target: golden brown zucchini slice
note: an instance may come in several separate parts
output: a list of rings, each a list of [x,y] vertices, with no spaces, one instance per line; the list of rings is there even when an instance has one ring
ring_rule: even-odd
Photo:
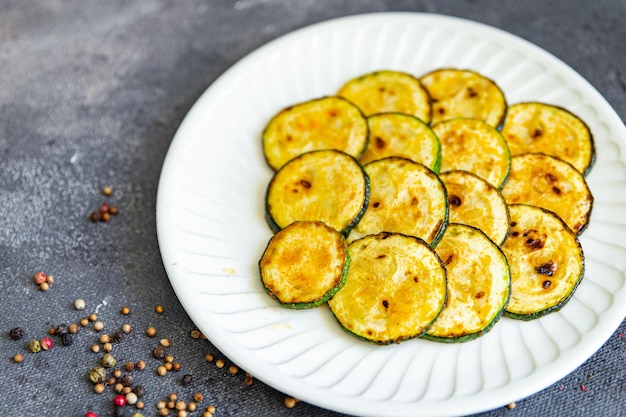
[[[508,110],[502,131],[503,135],[507,141],[512,155],[527,153],[542,153],[557,157],[571,164],[580,172],[585,175],[589,172],[593,164],[595,156],[593,137],[587,125],[578,117],[564,108],[539,102],[525,102],[511,105]]]
[[[430,123],[431,115],[430,97],[418,79],[407,73],[397,71],[383,70],[362,75],[349,81],[341,87],[337,94],[348,99],[359,107],[366,116],[384,112],[396,112],[408,114],[417,117],[426,123]]]
[[[444,68],[426,74],[419,79],[427,90],[432,100],[432,124],[456,118],[470,118],[482,120],[494,127],[499,127],[504,119],[507,109],[507,104],[504,93],[494,81],[477,72],[471,70]]]
[[[423,164],[437,174],[441,161],[441,146],[437,137],[429,126],[416,117],[400,113],[381,113],[367,117],[370,134],[370,141],[359,161],[363,164],[390,156],[397,156],[412,160]]]
[[[348,247],[351,264],[345,284],[328,303],[332,312],[344,329],[362,339],[380,344],[398,343],[404,340],[422,335],[439,314],[445,302],[447,290],[445,269],[436,253],[421,239],[399,234],[382,233],[377,235],[370,235],[351,243]]]
[[[343,151],[357,158],[361,155],[367,144],[369,136],[367,120],[358,107],[341,97],[331,96],[312,100],[291,106],[283,110],[273,117],[265,128],[262,137],[264,154],[267,162],[274,170],[279,169],[284,163],[305,152],[322,149],[334,149]]]
[[[353,241],[367,235],[383,232],[394,232],[419,237],[434,247],[441,236],[447,224],[448,214],[448,205],[445,187],[437,175],[423,165],[403,158],[395,157],[390,157],[369,163],[364,168],[370,179],[370,203],[363,217],[349,235],[348,242]]]
[[[341,234],[334,229],[320,222],[294,222],[274,235],[265,250],[259,263],[261,279],[264,287],[268,293],[285,307],[300,309],[316,307],[330,299],[344,283],[350,262],[344,238]]]
[[[511,272],[511,297],[504,314],[512,318],[526,320],[535,319],[562,308],[573,294],[584,274],[584,257],[582,248],[576,236],[556,214],[538,207],[526,205],[511,205],[510,210],[512,230],[502,247],[508,260]]]
[[[501,187],[508,177],[510,166],[510,155],[507,143],[501,134],[492,126],[480,120],[472,119],[454,119],[441,122],[433,126],[433,130],[438,137],[442,147],[442,154],[441,171],[456,170],[467,170],[486,180],[497,188]]]
[[[501,245],[509,233],[510,225],[508,206],[499,190],[485,180],[467,171],[456,170],[440,173],[439,176],[447,190],[449,205],[449,223],[460,223],[476,227],[486,234],[496,245]]]
[[[508,204],[528,204],[544,208],[554,212],[559,215],[572,231],[578,235],[587,227],[589,220],[593,203],[593,197],[582,174],[570,164],[555,157],[536,153],[513,156],[510,177],[501,192]]]
[[[441,313],[423,337],[430,340],[445,342],[466,342],[487,333],[500,318],[509,299],[510,291],[510,272],[506,257],[499,247],[481,231],[473,227],[460,224],[450,224],[446,229],[443,237],[436,247],[436,251],[446,268],[448,283],[448,302]]]
[[[275,173],[268,187],[266,199],[266,216],[271,229],[277,231],[296,221],[320,221],[346,235],[361,218],[368,204],[369,192],[369,179],[359,163],[351,156],[338,150],[319,150],[305,153],[291,160]]]

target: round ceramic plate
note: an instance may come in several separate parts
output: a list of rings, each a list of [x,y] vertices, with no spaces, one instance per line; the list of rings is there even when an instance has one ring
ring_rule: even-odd
[[[283,392],[324,408],[361,416],[449,416],[470,414],[495,408],[537,392],[567,375],[593,354],[620,324],[626,313],[626,165],[623,159],[626,129],[612,108],[588,82],[559,60],[539,48],[503,31],[462,19],[419,13],[389,13],[354,16],[325,22],[290,33],[253,52],[222,75],[197,101],[176,133],[162,170],[157,201],[158,236],[165,268],[176,293],[192,320],[220,351],[257,378]],[[596,199],[589,228],[580,237],[586,257],[586,276],[574,296],[562,310],[530,323],[502,318],[487,335],[470,342],[457,345],[415,340],[389,346],[374,346],[345,333],[326,307],[303,311],[283,309],[265,293],[259,280],[258,261],[272,234],[264,218],[264,195],[272,172],[263,159],[261,133],[269,118],[281,109],[295,103],[335,93],[344,82],[363,73],[381,69],[395,69],[419,75],[444,66],[474,69],[498,82],[510,103],[534,99],[566,107],[588,123],[597,145],[597,162],[587,180]]]

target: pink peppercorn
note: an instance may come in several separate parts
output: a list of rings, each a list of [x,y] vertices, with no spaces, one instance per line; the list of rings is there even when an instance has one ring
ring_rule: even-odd
[[[102,203],[100,207],[100,213],[104,214],[105,213],[109,213],[110,210],[110,206],[106,203]]]
[[[115,406],[122,407],[126,405],[126,400],[125,396],[120,394],[120,395],[115,396],[113,401],[115,405]]]
[[[53,343],[51,338],[47,337],[43,337],[40,342],[41,347],[42,349],[47,351],[48,350],[52,347]]]
[[[38,272],[36,272],[34,276],[35,283],[38,285],[45,283],[47,279],[47,276],[44,272],[40,271]]]
[[[88,412],[83,416],[86,417],[99,417],[94,412],[88,411],[90,412]]]

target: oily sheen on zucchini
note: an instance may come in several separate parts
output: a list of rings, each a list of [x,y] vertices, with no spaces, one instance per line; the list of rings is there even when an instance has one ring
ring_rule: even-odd
[[[332,297],[344,283],[350,262],[343,236],[334,229],[320,222],[294,222],[274,235],[265,250],[259,263],[260,273],[264,288],[275,299],[286,307],[299,309],[317,307]]]
[[[427,339],[443,342],[465,342],[476,338],[488,332],[500,318],[509,299],[510,291],[510,272],[506,257],[499,247],[481,231],[473,227],[460,224],[450,224],[446,229],[443,237],[436,247],[436,252],[444,263],[447,272],[448,286],[448,302],[441,313],[423,337]]]
[[[511,105],[506,116],[502,132],[509,145],[512,155],[527,153],[542,153],[557,157],[569,163],[585,176],[590,171],[595,159],[595,151],[592,133],[583,120],[564,108],[544,103],[534,102],[525,102]]]
[[[329,96],[293,105],[286,108],[273,117],[265,128],[262,137],[264,154],[267,162],[275,171],[288,161],[305,152],[322,149],[336,149],[358,158],[366,147],[369,136],[367,121],[360,109],[350,102],[340,97],[334,96]]]
[[[445,187],[437,175],[423,165],[403,158],[395,157],[391,157],[368,163],[364,168],[370,180],[370,202],[362,218],[347,238],[349,242],[367,235],[383,232],[395,232],[418,237],[435,246],[445,229],[448,219],[448,205]]]
[[[510,168],[510,155],[507,143],[500,133],[492,126],[480,120],[474,119],[453,119],[436,124],[433,128],[441,143],[442,149],[442,156],[441,171],[456,170],[464,170],[472,172],[486,180],[497,188],[501,187],[508,177]]]
[[[416,117],[400,113],[380,113],[367,117],[370,134],[370,140],[360,160],[361,164],[366,164],[373,161],[391,156],[403,157],[423,164],[434,172],[438,174],[441,161],[441,146],[437,137],[429,126]]]
[[[555,157],[536,153],[513,156],[510,177],[501,192],[508,204],[527,204],[542,207],[554,212],[561,217],[571,230],[578,235],[587,227],[589,220],[593,203],[593,197],[582,174],[568,163]]]
[[[428,73],[422,76],[420,80],[432,98],[432,124],[456,118],[471,118],[481,120],[494,127],[500,127],[507,110],[507,104],[504,93],[494,81],[475,71],[464,69],[443,68]]]
[[[397,112],[412,115],[429,124],[431,117],[431,107],[429,95],[419,80],[412,75],[404,72],[387,70],[383,70],[362,75],[350,80],[341,87],[337,94],[348,99],[359,107],[366,116],[386,112]]]
[[[266,216],[271,229],[277,231],[296,221],[320,221],[346,235],[361,218],[367,207],[369,199],[369,178],[358,162],[348,154],[335,150],[320,150],[306,153],[290,161],[275,173],[268,187],[266,201]]]
[[[446,278],[446,271],[436,253],[421,239],[400,234],[382,233],[377,235],[369,235],[351,243],[348,247],[351,264],[345,284],[328,303],[332,312],[344,329],[362,339],[379,344],[397,343],[422,335],[440,313],[445,303],[447,291]]]
[[[511,297],[504,314],[512,318],[524,320],[532,320],[562,308],[573,294],[583,277],[584,271],[584,257],[582,248],[576,236],[556,214],[547,210],[534,206],[514,204],[510,206],[511,224],[511,233],[504,243],[502,249],[508,260],[511,272]]]
[[[455,170],[441,173],[439,175],[447,190],[449,205],[449,223],[460,223],[476,227],[485,233],[496,245],[501,245],[509,233],[510,225],[508,206],[499,190],[485,180],[467,171]]]

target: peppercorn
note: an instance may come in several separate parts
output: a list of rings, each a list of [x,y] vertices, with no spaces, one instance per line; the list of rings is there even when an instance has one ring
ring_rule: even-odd
[[[96,383],[94,387],[94,391],[99,394],[103,392],[104,392],[105,388],[105,384],[103,383]]]
[[[91,351],[95,353],[98,353],[100,350],[100,346],[96,344],[95,344],[91,346]]]
[[[160,376],[165,376],[167,373],[167,369],[163,366],[159,366],[157,369],[157,374]]]
[[[40,285],[46,282],[46,279],[47,277],[45,273],[41,271],[37,271],[34,276],[34,280],[37,285]]]
[[[253,378],[250,374],[246,374],[246,375],[244,379],[244,384],[248,386],[252,385],[253,383]]]
[[[98,339],[100,343],[108,343],[110,341],[110,337],[107,333],[100,335],[99,339]]]
[[[124,333],[120,331],[115,331],[111,337],[111,341],[114,343],[121,343],[124,337]]]
[[[41,284],[40,283],[39,288],[40,290],[46,292],[44,291],[48,291],[49,287],[49,284],[46,282],[45,282]]]
[[[103,346],[104,351],[108,353],[112,351],[112,344],[110,343],[105,343]]]
[[[77,310],[84,310],[86,307],[86,303],[84,299],[80,298],[79,298],[74,301],[74,308]]]
[[[103,330],[104,329],[104,325],[103,322],[99,321],[96,321],[94,324],[94,330],[97,332],[99,332]]]
[[[167,404],[167,408],[170,409],[174,409],[175,407],[175,401],[169,401]]]
[[[30,352],[36,353],[41,351],[41,345],[39,341],[35,339],[34,339],[30,341],[28,345],[28,348]]]
[[[107,212],[101,213],[101,221],[106,222],[110,220],[110,215],[108,211]]]
[[[159,305],[158,304],[155,308],[155,312],[158,314],[162,314],[164,311],[164,310],[163,306]]]
[[[21,363],[23,360],[23,355],[22,355],[18,353],[14,355],[13,360],[16,363]]]
[[[126,315],[130,314],[130,309],[128,307],[124,306],[125,307],[122,307],[120,312],[122,313],[120,314]]]
[[[177,362],[172,364],[172,369],[177,372],[180,371],[181,367],[181,364]]]
[[[177,401],[175,404],[175,409],[178,410],[185,410],[187,405],[186,404],[184,401]]]
[[[123,395],[119,395],[115,397],[114,397],[113,401],[115,405],[119,407],[122,407],[127,404],[126,403],[125,397]]]
[[[157,359],[163,359],[166,355],[166,351],[164,347],[162,346],[157,346],[153,351],[153,356]]]
[[[12,328],[9,333],[11,339],[14,340],[20,340],[23,338],[24,334],[24,332],[22,328],[20,327],[14,327],[16,328]]]
[[[168,371],[172,370],[173,366],[172,363],[167,362],[163,365]]]
[[[88,326],[89,321],[88,318],[84,317],[85,318],[81,318],[80,323],[81,326],[84,327]]]
[[[166,408],[162,408],[164,409],[159,410],[159,415],[162,416],[168,416],[170,411],[170,410]]]
[[[126,374],[121,377],[120,381],[125,387],[129,387],[133,385],[134,383],[134,377],[130,375]]]
[[[118,393],[119,394],[121,394],[124,388],[124,386],[120,383],[116,383],[114,386],[114,391]]]
[[[184,386],[185,386],[193,382],[193,378],[191,374],[186,374],[182,377],[181,381]]]
[[[68,326],[68,332],[71,334],[75,334],[79,331],[78,326],[76,323],[73,323]]]
[[[142,398],[145,394],[145,387],[141,385],[140,385],[133,387],[133,392],[135,393],[138,398]]]
[[[208,362],[212,362],[214,360],[214,356],[210,353],[207,353],[205,356],[205,361]]]
[[[138,370],[141,370],[145,369],[146,363],[145,365],[145,361],[141,360],[137,362],[135,366]]]
[[[88,411],[90,412],[88,412],[83,416],[86,417],[99,417],[94,412]]]
[[[166,408],[166,402],[162,400],[161,400],[157,402],[156,407],[159,410]]]
[[[67,333],[68,331],[67,325],[63,324],[59,324],[54,328],[54,332],[53,334],[60,336]]]
[[[91,313],[88,317],[88,320],[92,322],[96,321],[97,319],[97,315],[95,313]]]
[[[106,385],[113,386],[116,384],[116,378],[112,377],[110,377],[106,383]]]
[[[116,364],[116,360],[114,356],[109,353],[107,353],[102,357],[101,361],[102,365],[106,368],[111,368],[115,366]]]
[[[135,405],[136,408],[139,409],[143,409],[144,407],[144,403],[142,401],[138,401]],[[143,417],[140,413],[139,416],[139,417]],[[135,417],[134,415],[133,417]]]
[[[132,405],[136,404],[136,403],[138,399],[135,393],[131,392],[130,392],[125,395],[126,403]]]
[[[50,285],[52,285],[54,282],[54,276],[50,275],[49,274],[46,278],[46,283]]]
[[[89,375],[89,379],[90,379],[92,383],[96,384],[105,382],[107,374],[107,372],[105,368],[101,367],[95,367],[90,370]]]
[[[135,366],[133,362],[131,361],[127,361],[124,366],[125,370],[129,372],[133,370]]]
[[[110,206],[109,210],[109,214],[112,215],[117,215],[119,211],[117,207],[115,206]]]
[[[167,363],[172,363],[174,359],[175,358],[171,355],[167,355],[166,357],[165,355],[164,361]]]
[[[516,403],[514,402],[513,402],[509,404],[508,403],[507,408],[511,410],[515,408],[516,407]]]
[[[293,408],[296,404],[296,399],[292,397],[285,397],[284,402],[284,406],[287,408]]]
[[[70,333],[66,333],[61,336],[61,342],[63,346],[71,346],[73,343],[74,342],[73,337]]]
[[[122,327],[122,332],[128,334],[132,332],[132,326],[129,324],[123,324]]]
[[[121,394],[126,395],[131,392],[132,392],[132,388],[130,387],[123,387],[122,391],[121,389]]]
[[[236,365],[231,365],[229,368],[229,373],[232,375],[236,375],[239,371],[239,370]]]
[[[125,407],[116,407],[114,413],[115,417],[125,417],[126,415],[126,411]]]
[[[114,369],[112,373],[113,377],[118,378],[120,378],[122,375],[122,371],[119,369]]]
[[[200,336],[200,331],[198,330],[193,330],[190,332],[190,336],[194,339],[198,339]]]
[[[113,190],[112,187],[108,186],[105,186],[102,190],[102,194],[106,196],[108,196],[112,195]]]
[[[98,211],[92,211],[89,217],[92,222],[97,222],[101,220],[101,213]]]
[[[199,392],[196,392],[193,397],[193,398],[196,403],[201,402],[202,402],[203,398],[203,394]]]
[[[160,343],[163,347],[170,347],[171,345],[171,341],[168,339],[162,339],[161,338]]]
[[[187,410],[192,412],[196,410],[197,408],[197,404],[194,402],[189,402],[187,406]]]
[[[215,406],[211,405],[209,405],[206,409],[206,411],[212,414],[214,413],[216,409]]]
[[[146,335],[149,337],[155,337],[157,332],[155,328],[153,327],[149,327],[146,331]]]
[[[222,368],[224,367],[225,363],[222,359],[218,359],[216,362],[216,367],[221,369]]]

